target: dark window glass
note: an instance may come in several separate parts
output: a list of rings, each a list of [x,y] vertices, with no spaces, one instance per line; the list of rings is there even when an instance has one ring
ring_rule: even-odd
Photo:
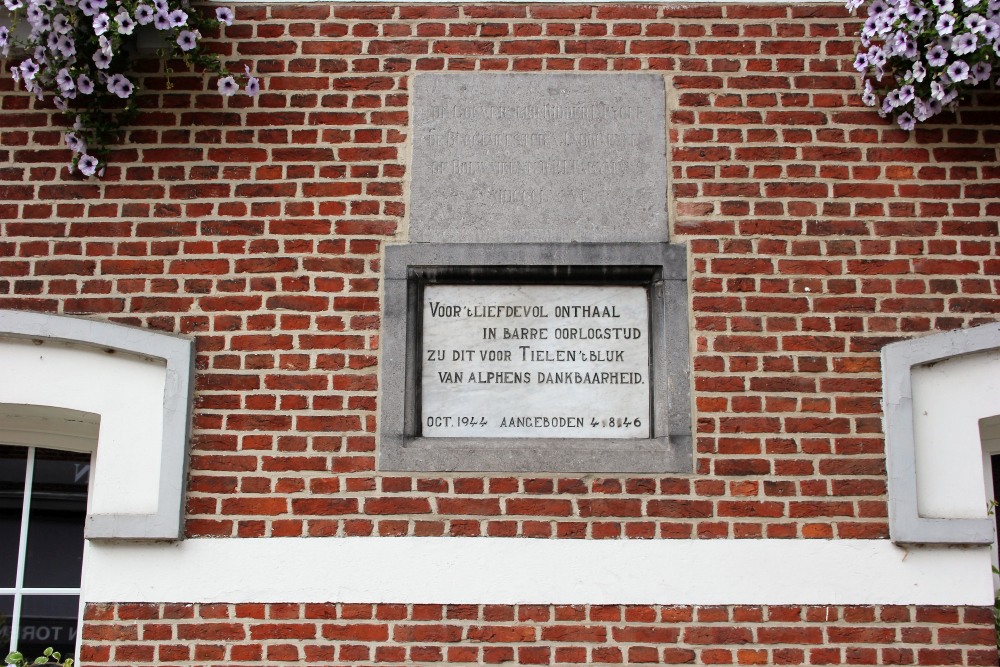
[[[82,453],[52,450],[36,449],[30,506],[24,587],[79,587],[81,575],[90,455]]]
[[[14,597],[9,595],[5,596],[0,596],[0,650],[3,650],[5,656],[7,647],[11,645],[10,641],[12,624]]]
[[[28,449],[24,447],[0,446],[0,587],[15,587],[21,520],[27,455]]]
[[[40,656],[46,648],[51,647],[62,654],[63,658],[74,655],[79,609],[79,596],[37,596],[25,595],[22,600],[21,615],[19,629],[18,651],[31,659]]]

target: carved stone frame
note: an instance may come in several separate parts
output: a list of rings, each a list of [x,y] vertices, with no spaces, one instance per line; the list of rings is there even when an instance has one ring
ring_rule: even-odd
[[[664,243],[627,244],[414,244],[385,247],[385,286],[382,349],[379,469],[398,471],[432,471],[633,472],[637,473],[690,472],[693,467],[686,252],[683,246]],[[647,286],[650,299],[650,355],[652,435],[649,439],[551,438],[422,438],[419,427],[420,325],[423,285],[430,283],[462,284],[471,282],[537,284],[619,284]]]

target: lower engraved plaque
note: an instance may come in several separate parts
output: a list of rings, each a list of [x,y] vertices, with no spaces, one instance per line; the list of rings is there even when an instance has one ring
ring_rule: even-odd
[[[420,429],[423,437],[448,438],[651,438],[649,307],[647,288],[643,286],[428,284],[423,291],[420,363]]]

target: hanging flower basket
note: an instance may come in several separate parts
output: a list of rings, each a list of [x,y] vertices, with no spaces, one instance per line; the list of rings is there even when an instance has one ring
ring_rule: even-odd
[[[869,0],[866,20],[861,31],[862,48],[855,61],[855,68],[864,75],[863,102],[876,108],[881,116],[893,116],[900,127],[908,131],[945,110],[954,110],[967,91],[990,79],[1000,60],[1000,0]],[[853,12],[864,4],[866,0],[849,0],[846,7]]]
[[[0,25],[0,52],[7,58],[12,51],[28,56],[10,68],[12,77],[40,100],[50,100],[55,109],[65,112],[69,125],[63,139],[74,155],[70,166],[87,176],[103,174],[110,145],[116,142],[136,113],[136,82],[130,76],[127,53],[135,53],[136,38],[141,30],[155,30],[163,39],[162,58],[180,58],[190,66],[218,75],[218,91],[225,96],[234,95],[242,86],[245,93],[252,96],[259,92],[259,80],[251,75],[248,67],[238,75],[231,74],[215,54],[203,50],[200,41],[203,34],[233,23],[233,10],[223,7],[216,8],[214,16],[205,16],[191,8],[188,0],[118,0],[111,7],[106,0],[3,0],[11,18],[10,25]]]

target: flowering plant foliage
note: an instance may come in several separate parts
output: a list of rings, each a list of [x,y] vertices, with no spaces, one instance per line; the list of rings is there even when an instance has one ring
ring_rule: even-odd
[[[231,25],[234,17],[232,9],[217,7],[214,17],[206,17],[191,9],[188,0],[114,0],[114,6],[109,6],[109,0],[3,0],[13,21],[11,26],[0,25],[0,52],[7,58],[12,47],[23,50],[28,57],[10,68],[13,78],[41,100],[51,95],[54,106],[68,115],[71,126],[64,134],[65,143],[73,153],[71,166],[88,176],[102,173],[109,151],[108,146],[118,138],[121,128],[131,120],[136,110],[136,83],[128,77],[128,49],[139,30],[154,30],[162,33],[167,45],[165,56],[182,58],[189,66],[194,65],[219,76],[218,87],[220,93],[229,97],[240,89],[237,79],[243,81],[246,94],[253,96],[259,91],[259,82],[246,66],[244,74],[232,75],[214,54],[203,50],[200,41],[202,34],[223,24]],[[18,37],[18,27],[23,25],[24,37]]]
[[[862,49],[855,60],[855,68],[865,76],[863,100],[867,105],[876,107],[881,116],[893,115],[901,128],[909,130],[946,109],[953,110],[961,96],[969,89],[989,79],[1000,55],[1000,0],[871,0],[861,34]],[[852,13],[866,0],[848,0],[847,7]]]

